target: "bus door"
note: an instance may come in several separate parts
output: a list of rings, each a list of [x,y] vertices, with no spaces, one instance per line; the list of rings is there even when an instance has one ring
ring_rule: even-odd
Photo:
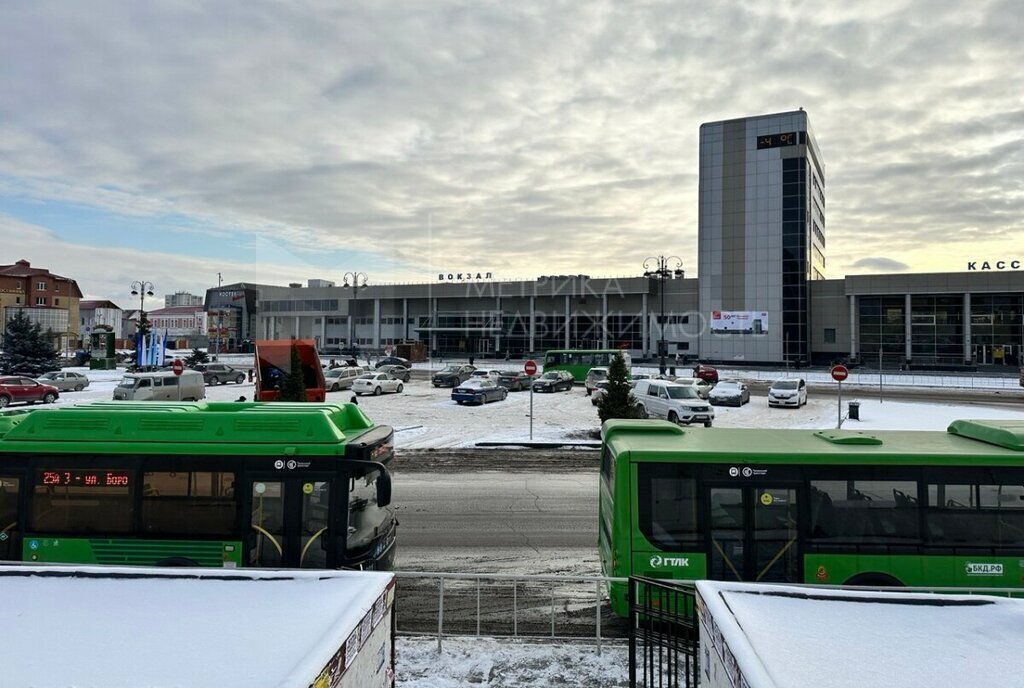
[[[276,568],[328,568],[333,566],[334,559],[331,508],[332,475],[328,474],[307,474],[285,477],[277,473],[263,476],[253,475],[248,479],[251,504],[250,531],[248,535],[246,561],[248,566]]]
[[[798,489],[792,485],[753,484],[745,481],[743,485],[711,486],[707,488],[708,554],[708,575],[712,579],[754,582],[799,582],[803,579],[798,548]]]
[[[17,475],[0,473],[0,561],[11,560],[22,560],[19,532],[22,528],[20,513],[20,488],[23,479]]]

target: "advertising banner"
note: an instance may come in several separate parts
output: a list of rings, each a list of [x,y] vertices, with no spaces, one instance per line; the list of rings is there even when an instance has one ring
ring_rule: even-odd
[[[711,332],[721,334],[766,334],[768,330],[768,313],[757,311],[712,311],[710,323]]]

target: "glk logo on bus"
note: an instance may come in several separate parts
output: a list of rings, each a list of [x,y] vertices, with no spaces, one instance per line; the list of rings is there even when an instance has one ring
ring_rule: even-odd
[[[966,575],[989,576],[1002,576],[1004,571],[1003,563],[975,563],[967,562],[965,565]]]
[[[649,564],[654,568],[658,568],[664,566],[668,566],[689,567],[689,559],[681,557],[664,557],[660,555],[655,555],[650,558]]]

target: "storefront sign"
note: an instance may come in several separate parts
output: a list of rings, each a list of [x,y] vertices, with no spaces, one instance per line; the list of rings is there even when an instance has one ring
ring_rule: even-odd
[[[1005,260],[987,261],[968,261],[966,270],[971,271],[982,270],[980,271],[1003,270],[1017,270],[1021,269],[1022,261],[1018,259]]]

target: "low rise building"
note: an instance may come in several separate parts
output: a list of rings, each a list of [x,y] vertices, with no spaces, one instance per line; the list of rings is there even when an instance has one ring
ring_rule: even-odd
[[[79,303],[83,295],[74,279],[51,273],[48,269],[33,267],[28,260],[22,259],[11,265],[0,265],[0,336],[5,331],[7,322],[20,313],[28,317],[30,321],[39,325],[41,329],[50,338],[53,348],[65,353],[79,344]]]

